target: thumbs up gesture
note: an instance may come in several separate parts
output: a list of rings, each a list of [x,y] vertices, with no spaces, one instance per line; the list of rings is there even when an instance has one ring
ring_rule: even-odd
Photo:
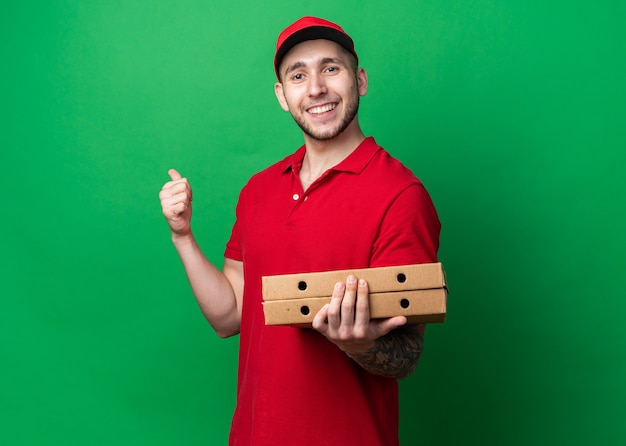
[[[163,213],[169,225],[173,235],[184,236],[191,234],[190,222],[192,214],[192,208],[191,204],[192,198],[192,191],[187,178],[183,178],[179,172],[171,168],[168,172],[171,180],[164,184],[159,194]]]

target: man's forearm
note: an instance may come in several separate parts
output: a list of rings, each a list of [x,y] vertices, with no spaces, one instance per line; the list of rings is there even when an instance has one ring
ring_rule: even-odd
[[[425,325],[412,325],[401,327],[392,331],[386,335],[379,338],[375,341],[374,347],[365,352],[357,353],[347,353],[351,358],[369,372],[377,375],[399,379],[405,378],[412,374],[416,367],[423,348],[424,335]]]
[[[194,295],[206,319],[220,337],[228,337],[239,333],[240,315],[240,307],[238,303],[237,290],[243,290],[243,269],[237,261],[225,262],[224,271],[217,269],[204,255],[192,235],[185,237],[173,237],[173,242],[183,263],[186,273]]]

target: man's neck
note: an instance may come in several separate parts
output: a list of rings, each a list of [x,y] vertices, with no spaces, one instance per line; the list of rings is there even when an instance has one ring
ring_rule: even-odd
[[[363,141],[365,137],[357,123],[352,129],[349,128],[341,134],[331,140],[321,141],[312,138],[305,134],[305,140],[306,152],[300,172],[300,178],[304,191],[327,170],[337,165],[353,152]]]

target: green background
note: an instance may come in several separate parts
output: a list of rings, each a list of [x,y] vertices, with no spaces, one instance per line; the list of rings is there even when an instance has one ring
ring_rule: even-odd
[[[235,398],[237,339],[219,340],[197,309],[159,208],[158,193],[172,166],[190,178],[194,189],[194,229],[207,256],[220,266],[239,191],[250,175],[291,152],[302,143],[301,133],[274,99],[272,60],[277,32],[300,16],[311,14],[337,21],[354,37],[361,61],[371,80],[360,114],[363,129],[420,176],[435,200],[443,225],[440,255],[451,285],[447,323],[428,328],[426,349],[417,372],[402,383],[401,437],[403,444],[459,445],[625,444],[626,440],[626,349],[624,268],[626,192],[626,8],[622,1],[457,1],[403,0],[392,2],[318,0],[314,2],[244,1],[60,1],[4,3],[0,10],[1,86],[2,108],[0,136],[2,263],[0,270],[0,443],[7,445],[225,445]]]

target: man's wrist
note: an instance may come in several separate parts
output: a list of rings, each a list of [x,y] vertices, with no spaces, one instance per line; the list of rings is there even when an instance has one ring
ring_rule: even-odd
[[[172,231],[171,234],[171,238],[172,242],[176,247],[180,247],[190,245],[196,243],[192,232],[190,231],[184,234],[180,234]]]
[[[365,351],[357,353],[352,353],[344,350],[347,356],[371,373],[382,376],[400,379],[408,377],[415,369],[421,353],[423,344],[423,325],[421,328],[401,329],[395,330],[382,337],[377,339],[372,347]]]
[[[366,355],[372,351],[376,348],[376,340],[367,343],[357,344],[352,344],[347,347],[340,347],[342,351],[351,357],[356,357],[360,355]]]

